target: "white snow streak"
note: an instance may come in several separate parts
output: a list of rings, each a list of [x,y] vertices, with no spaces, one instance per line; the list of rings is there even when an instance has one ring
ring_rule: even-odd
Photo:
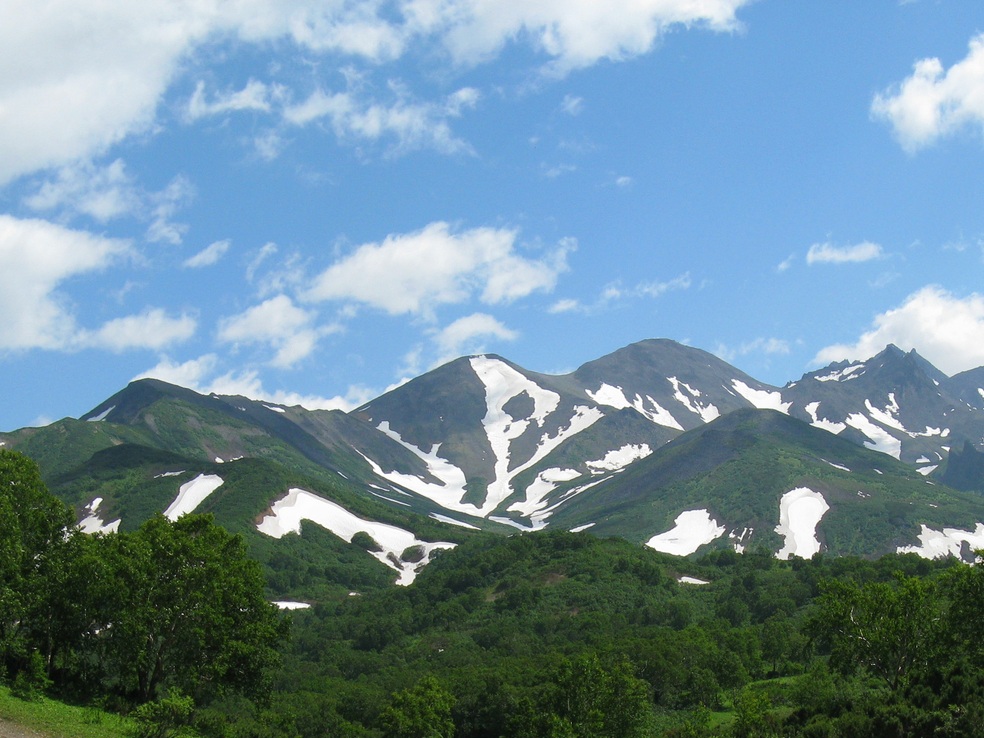
[[[462,470],[438,455],[440,444],[434,444],[429,453],[403,440],[399,433],[390,427],[388,421],[384,421],[378,426],[379,430],[412,452],[426,464],[428,473],[440,480],[441,484],[434,484],[414,475],[392,472],[385,473],[370,461],[376,472],[390,481],[408,488],[446,508],[471,514],[479,514],[478,508],[469,504],[462,504],[461,500],[465,493],[466,478]]]
[[[102,421],[114,410],[116,406],[114,405],[105,410],[98,415],[87,419],[87,422],[98,422]]]
[[[547,506],[546,498],[560,483],[573,480],[581,474],[574,469],[549,468],[539,473],[536,478],[526,489],[525,501],[516,501],[506,509],[510,512],[518,512],[527,517],[531,517],[537,512]]]
[[[609,451],[602,460],[587,461],[586,465],[593,474],[600,474],[620,470],[635,461],[649,456],[653,452],[647,443],[641,444],[627,444],[618,449]]]
[[[921,532],[918,538],[921,545],[906,546],[897,548],[897,553],[915,553],[924,558],[931,559],[940,558],[951,555],[960,559],[964,543],[972,550],[984,548],[984,524],[977,523],[975,531],[965,531],[954,528],[945,528],[941,531],[934,530],[925,525],[921,525]]]
[[[864,443],[867,448],[884,453],[899,459],[901,454],[901,441],[895,438],[885,430],[871,422],[867,417],[859,413],[853,413],[846,418],[846,423],[860,431],[870,439]]]
[[[781,393],[777,391],[757,390],[751,387],[739,380],[733,378],[732,383],[734,388],[738,393],[755,407],[759,409],[772,409],[787,414],[792,402],[782,402],[782,398]]]
[[[621,387],[614,386],[603,383],[597,392],[586,391],[587,395],[597,403],[618,409],[633,408],[642,414],[655,424],[680,430],[684,430],[677,420],[651,396],[647,395],[644,401],[637,393],[632,403],[627,399]],[[648,408],[645,402],[648,401]]]
[[[223,484],[223,480],[216,475],[208,475],[200,474],[198,477],[182,485],[176,498],[164,512],[165,517],[173,521],[178,519],[182,515],[193,512],[207,497]]]
[[[510,470],[510,444],[527,430],[532,421],[542,428],[546,418],[560,403],[560,396],[539,386],[501,361],[481,356],[469,359],[473,369],[486,388],[487,411],[483,424],[495,461],[495,477],[488,486],[486,499],[479,514],[486,517],[513,493],[511,479],[537,463],[566,439],[580,432],[602,418],[604,414],[596,408],[576,406],[568,427],[559,429],[555,437],[543,435],[535,452],[526,462]],[[529,419],[515,420],[503,409],[512,398],[525,393],[534,401],[534,411]]]
[[[371,552],[374,557],[399,573],[397,584],[408,585],[414,580],[418,572],[428,563],[432,550],[453,548],[456,544],[445,542],[430,543],[417,539],[413,533],[392,525],[362,519],[335,503],[299,488],[291,488],[287,495],[274,503],[270,511],[256,527],[260,532],[278,539],[289,533],[300,533],[302,521],[308,520],[324,528],[349,543],[357,532],[366,532],[383,550],[378,552]],[[403,551],[414,546],[420,546],[424,551],[424,557],[417,563],[402,562],[399,558]]]
[[[794,555],[803,558],[808,558],[820,551],[820,543],[816,536],[816,529],[822,517],[830,508],[821,494],[802,486],[785,493],[780,502],[780,521],[774,530],[784,538],[784,547],[775,555],[780,559],[787,559]]]
[[[685,556],[695,552],[700,546],[711,542],[725,533],[725,527],[717,524],[706,509],[683,511],[675,520],[675,527],[667,532],[654,536],[647,541],[645,545],[658,551],[675,555]]]
[[[679,577],[677,581],[682,584],[699,585],[706,585],[710,583],[710,582],[689,576],[684,575]]]
[[[824,382],[831,381],[846,381],[851,379],[855,379],[863,374],[864,364],[856,364],[841,370],[836,370],[827,375],[814,377],[816,381]],[[857,374],[860,370],[862,374]]]
[[[285,610],[295,610],[306,609],[311,607],[310,603],[291,601],[274,601],[273,604],[279,608]]]
[[[95,497],[84,509],[88,514],[78,524],[79,529],[83,532],[88,534],[117,532],[122,520],[118,519],[108,524],[97,514],[98,508],[103,501],[103,497]]]
[[[817,413],[820,403],[821,402],[818,401],[807,404],[804,409],[811,416],[811,425],[829,432],[835,434],[839,433],[846,429],[847,425],[839,422],[834,422],[824,419],[819,419]]]
[[[668,380],[672,385],[674,389],[674,397],[691,412],[700,416],[703,422],[707,423],[719,417],[720,413],[717,407],[712,404],[702,405],[696,400],[701,396],[701,392],[680,381],[675,377],[669,377]],[[688,397],[681,392],[681,387],[687,390],[691,397]]]
[[[472,530],[481,530],[477,526],[437,513],[430,513],[431,518],[436,520],[442,522]]]

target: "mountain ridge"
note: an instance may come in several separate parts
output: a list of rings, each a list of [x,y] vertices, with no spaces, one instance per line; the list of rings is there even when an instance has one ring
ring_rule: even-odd
[[[777,552],[818,550],[869,555],[925,545],[924,539],[951,529],[967,543],[984,521],[984,496],[964,493],[984,489],[984,469],[971,454],[984,450],[984,410],[961,398],[984,397],[984,369],[949,378],[917,353],[890,346],[864,362],[836,362],[779,387],[758,381],[710,353],[666,339],[649,339],[631,344],[560,376],[532,372],[495,354],[462,357],[415,378],[348,412],[305,409],[241,397],[201,394],[154,379],[136,380],[76,420],[67,419],[47,428],[0,433],[0,443],[38,458],[56,493],[71,494],[81,519],[99,496],[107,519],[133,504],[122,501],[138,494],[118,480],[104,488],[86,482],[86,460],[122,443],[176,454],[201,475],[218,476],[238,459],[258,459],[299,477],[297,484],[242,492],[259,506],[253,517],[284,503],[292,489],[301,489],[379,520],[384,517],[439,540],[441,528],[534,531],[553,526],[619,536],[657,547],[673,534],[677,552],[705,547],[764,545]],[[798,549],[776,531],[782,516],[811,507],[825,508]],[[314,504],[322,525],[329,507],[296,495],[290,504]],[[951,447],[963,454],[958,470],[946,476]],[[124,477],[134,480],[153,471],[143,461]],[[159,479],[149,486],[164,495],[168,483]],[[183,483],[196,479],[188,468]]]

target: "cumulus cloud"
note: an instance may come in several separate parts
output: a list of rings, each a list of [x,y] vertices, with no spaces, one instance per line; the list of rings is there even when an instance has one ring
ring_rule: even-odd
[[[123,160],[118,159],[101,168],[88,161],[74,163],[60,169],[53,178],[43,183],[36,193],[26,198],[24,203],[30,208],[37,211],[65,209],[87,215],[101,222],[106,222],[112,219],[139,211],[142,199],[125,167]]]
[[[76,0],[53,0],[43,3],[14,0],[5,5],[0,35],[0,186],[24,174],[96,157],[130,136],[154,129],[161,100],[181,72],[181,63],[210,40],[229,37],[256,44],[287,38],[305,52],[379,64],[402,57],[411,48],[442,48],[456,64],[467,65],[494,58],[507,43],[528,44],[547,57],[549,72],[559,75],[604,59],[617,60],[649,52],[668,29],[697,25],[721,32],[738,28],[737,11],[753,0],[554,0],[532,3],[522,0],[398,0],[394,1],[253,0],[226,3],[167,0],[79,4]],[[441,126],[443,119],[428,104],[368,105],[341,97],[313,98],[293,114],[329,115],[344,132],[366,135],[374,129],[403,132],[409,142],[431,142],[457,150],[461,143]],[[192,119],[229,110],[267,110],[271,88],[253,79],[241,91],[208,96],[197,88],[184,112]],[[458,98],[444,102],[444,115],[453,115]],[[438,124],[439,130],[428,138],[418,126]]]
[[[437,363],[441,364],[465,354],[483,353],[485,349],[484,339],[493,339],[501,341],[512,341],[518,337],[518,333],[507,327],[493,316],[482,313],[475,313],[456,320],[435,334],[434,338],[440,357]]]
[[[446,222],[434,222],[417,232],[388,236],[383,242],[365,244],[318,275],[305,298],[314,301],[338,300],[364,304],[394,315],[409,314],[430,317],[438,305],[462,303],[476,296],[486,304],[508,303],[538,291],[552,290],[560,273],[567,269],[567,254],[575,245],[572,240],[564,240],[542,259],[529,259],[517,253],[515,247],[517,231],[508,229],[480,228],[456,232]]]
[[[395,139],[394,150],[405,151],[430,147],[447,154],[471,152],[470,146],[453,134],[448,119],[460,116],[463,110],[474,107],[478,100],[478,92],[472,88],[462,88],[440,103],[414,101],[398,86],[394,86],[398,99],[388,103],[363,100],[358,94],[351,92],[327,93],[318,89],[302,102],[287,108],[284,112],[285,121],[297,125],[304,125],[326,118],[336,136],[342,140],[355,138],[375,141],[385,138]]]
[[[939,58],[926,58],[916,62],[911,75],[900,83],[876,95],[870,108],[873,115],[888,122],[902,146],[910,153],[933,143],[938,139],[967,127],[984,128],[984,33],[971,39],[967,56],[946,70]]]
[[[211,101],[206,99],[205,86],[204,81],[199,81],[186,107],[185,114],[187,120],[192,121],[209,116],[217,115],[228,112],[255,111],[269,112],[271,108],[270,98],[282,95],[282,90],[272,89],[267,85],[251,78],[242,90],[235,92],[227,92],[214,96]]]
[[[281,368],[290,368],[313,352],[320,338],[330,332],[335,331],[337,327],[319,328],[314,326],[316,313],[297,307],[287,295],[278,295],[237,315],[221,320],[218,335],[220,341],[237,344],[264,344],[274,349],[275,353],[269,364]]]
[[[133,349],[149,349],[160,350],[174,344],[188,339],[196,332],[197,322],[194,317],[186,314],[176,317],[169,316],[163,309],[154,308],[147,310],[140,314],[111,320],[95,331],[82,331],[74,342],[81,347],[105,348],[117,352]]]
[[[820,366],[838,360],[863,360],[875,355],[891,342],[904,350],[915,350],[944,372],[951,375],[969,369],[984,365],[984,296],[974,293],[962,298],[938,286],[930,285],[912,294],[899,306],[876,316],[871,327],[855,343],[833,345],[820,350],[813,362]]]
[[[187,268],[200,268],[213,265],[219,261],[229,249],[231,242],[227,239],[214,242],[198,253],[187,259],[183,262],[183,266]]]
[[[790,353],[790,347],[788,341],[782,339],[761,337],[745,342],[735,348],[720,343],[714,353],[726,361],[730,362],[739,357],[752,354],[785,355]]]
[[[589,66],[603,59],[620,60],[649,52],[663,34],[675,26],[685,27],[699,25],[718,31],[733,31],[740,27],[735,13],[750,0],[615,0],[601,4],[595,0],[554,0],[532,3],[525,0],[501,0],[495,3],[467,0],[438,3],[433,0],[417,0],[407,4],[410,10],[444,28],[443,43],[457,62],[471,65],[494,57],[506,43],[519,40],[527,42],[551,59],[546,71],[558,75]]]
[[[166,357],[153,367],[134,377],[132,381],[148,378],[153,378],[190,389],[203,394],[239,395],[258,401],[263,401],[289,406],[299,405],[309,410],[337,410],[350,411],[378,395],[376,391],[360,386],[350,387],[346,394],[332,397],[324,397],[280,390],[270,391],[265,388],[256,370],[246,370],[239,372],[229,372],[216,376],[220,362],[217,354],[208,354],[181,363]]]
[[[0,214],[0,349],[29,349],[34,348],[63,349],[71,346],[76,339],[76,323],[69,299],[58,288],[73,277],[103,269],[131,250],[128,241],[100,237],[34,219],[20,219]]]
[[[855,245],[847,246],[836,246],[828,242],[814,244],[809,248],[806,259],[808,265],[821,264],[833,264],[856,263],[882,258],[883,252],[881,245],[866,241]],[[780,264],[780,271],[784,270]]]

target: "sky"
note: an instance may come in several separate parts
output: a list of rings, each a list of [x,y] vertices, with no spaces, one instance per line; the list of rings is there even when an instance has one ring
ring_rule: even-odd
[[[81,416],[136,378],[151,376],[195,389],[318,408],[350,409],[456,356],[494,352],[534,372],[564,373],[640,339],[669,338],[712,352],[761,381],[780,386],[832,361],[869,358],[890,343],[917,351],[949,375],[984,365],[984,8],[980,0],[795,0],[48,0],[0,0],[0,430]]]

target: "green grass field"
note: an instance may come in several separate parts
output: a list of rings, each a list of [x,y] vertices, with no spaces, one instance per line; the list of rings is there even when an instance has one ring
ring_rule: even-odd
[[[47,698],[28,701],[13,696],[7,686],[0,686],[0,721],[13,723],[31,733],[40,734],[48,738],[132,738],[134,726],[131,720],[91,707],[77,707]]]

